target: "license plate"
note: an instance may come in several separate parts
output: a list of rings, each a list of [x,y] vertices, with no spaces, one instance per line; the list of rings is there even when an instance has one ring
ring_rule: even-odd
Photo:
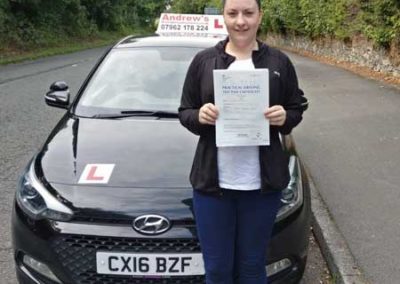
[[[201,253],[191,254],[154,254],[124,253],[96,252],[97,274],[131,275],[134,276],[177,276],[200,275],[205,275],[203,259]]]

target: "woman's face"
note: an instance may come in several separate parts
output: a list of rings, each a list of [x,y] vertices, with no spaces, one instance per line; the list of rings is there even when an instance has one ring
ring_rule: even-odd
[[[230,40],[239,47],[246,46],[252,44],[256,38],[258,29],[262,19],[262,13],[259,8],[255,0],[226,0],[224,9],[223,14],[225,22],[229,35]]]

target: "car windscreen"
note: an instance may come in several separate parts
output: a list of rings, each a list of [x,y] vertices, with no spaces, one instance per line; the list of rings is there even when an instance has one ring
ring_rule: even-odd
[[[75,108],[75,114],[79,116],[90,117],[97,117],[102,115],[113,114],[130,111],[159,111],[172,112],[176,113],[179,105],[183,85],[187,70],[192,59],[196,53],[200,51],[200,48],[178,47],[142,47],[140,48],[122,48],[112,50],[101,64],[94,74],[86,87]]]

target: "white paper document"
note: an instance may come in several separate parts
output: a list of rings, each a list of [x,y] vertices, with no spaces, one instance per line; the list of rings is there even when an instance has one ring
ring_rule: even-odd
[[[248,71],[234,70],[214,70],[214,86],[215,104],[219,110],[219,116],[216,122],[216,147],[235,146],[246,146],[269,145],[270,141],[269,132],[269,123],[264,116],[264,111],[269,105],[269,76],[268,69],[257,69]]]

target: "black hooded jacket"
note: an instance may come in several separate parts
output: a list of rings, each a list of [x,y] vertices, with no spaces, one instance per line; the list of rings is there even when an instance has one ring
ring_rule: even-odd
[[[216,141],[215,136],[215,126],[200,124],[199,119],[199,109],[206,103],[214,103],[213,69],[227,69],[231,63],[235,61],[234,57],[226,53],[225,49],[228,38],[215,46],[202,51],[197,54],[191,63],[186,76],[179,111],[180,123],[193,133],[200,136],[195,155],[190,175],[190,180],[194,189],[205,193],[217,193],[221,192],[219,185]],[[302,114],[307,101],[299,87],[297,77],[293,65],[287,56],[281,52],[258,41],[259,48],[253,52],[252,57],[255,68],[269,68],[270,94],[269,101],[271,106],[276,105],[281,105],[285,108],[287,115],[286,120],[283,126],[270,126],[270,146],[259,146],[259,152],[261,187],[262,192],[276,190],[281,190],[287,187],[290,179],[288,167],[288,155],[283,151],[279,137],[279,132],[283,134],[289,134],[294,127],[302,120]]]

